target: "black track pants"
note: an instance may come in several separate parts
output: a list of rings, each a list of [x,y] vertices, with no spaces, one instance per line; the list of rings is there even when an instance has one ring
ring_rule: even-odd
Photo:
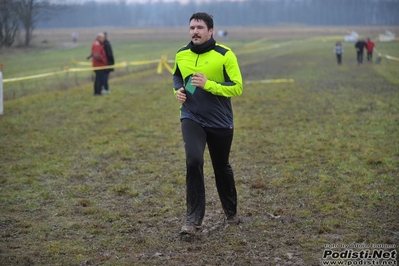
[[[95,70],[95,74],[94,89],[94,95],[101,95],[102,88],[104,84],[104,78],[105,70]]]
[[[367,59],[368,61],[372,61],[372,52],[367,52]]]
[[[341,64],[342,62],[342,54],[336,54],[338,64]]]
[[[361,64],[363,61],[363,50],[362,52],[358,51],[357,54],[357,58],[358,64]]]
[[[186,185],[187,217],[186,224],[193,225],[201,225],[205,212],[205,189],[203,168],[204,162],[204,152],[207,143],[215,176],[216,185],[219,196],[224,212],[228,216],[232,216],[236,215],[237,203],[237,194],[235,184],[233,171],[229,163],[229,156],[233,137],[234,129],[220,129],[204,128],[197,123],[189,119],[185,119],[181,122],[183,139],[185,144],[186,160],[186,165],[187,169],[186,176]]]

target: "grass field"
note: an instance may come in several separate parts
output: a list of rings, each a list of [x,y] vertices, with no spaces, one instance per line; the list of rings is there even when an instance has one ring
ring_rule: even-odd
[[[343,65],[337,66],[333,50],[335,41],[343,36],[344,28],[266,29],[239,30],[229,29],[230,39],[220,42],[229,45],[237,54],[245,83],[243,95],[232,100],[235,114],[235,135],[231,155],[238,193],[241,224],[237,226],[223,225],[223,214],[216,191],[208,153],[205,162],[207,207],[203,228],[191,242],[183,241],[178,234],[185,216],[185,173],[184,152],[179,123],[179,104],[173,96],[171,74],[165,70],[159,75],[155,64],[118,69],[110,75],[111,96],[94,97],[90,71],[4,84],[4,114],[0,116],[0,265],[320,265],[325,245],[376,244],[391,245],[386,251],[398,250],[399,240],[399,62],[383,58],[380,64],[364,62],[362,66],[357,65],[353,43],[344,43]],[[11,78],[62,70],[75,58],[83,62],[90,51],[91,38],[98,30],[92,29],[73,46],[69,31],[38,31],[34,49],[0,50],[4,78]],[[108,30],[117,62],[157,59],[166,54],[172,60],[176,50],[187,42],[186,29],[126,31]],[[375,44],[378,52],[399,58],[399,41]],[[381,29],[364,27],[358,31],[362,36],[375,36]],[[293,79],[295,82],[275,82],[279,79]]]

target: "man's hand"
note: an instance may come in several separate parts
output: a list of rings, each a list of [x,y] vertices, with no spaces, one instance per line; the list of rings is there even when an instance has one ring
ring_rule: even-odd
[[[186,95],[185,91],[183,87],[181,87],[178,91],[177,89],[176,97],[180,103],[184,103],[186,100]]]
[[[191,84],[199,88],[203,89],[207,80],[207,77],[202,73],[194,73],[191,80]]]

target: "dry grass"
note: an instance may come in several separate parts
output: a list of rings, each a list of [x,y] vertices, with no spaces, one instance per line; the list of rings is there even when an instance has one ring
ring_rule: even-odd
[[[393,26],[376,26],[372,27],[354,26],[309,27],[302,25],[282,25],[270,27],[226,27],[215,25],[215,33],[220,29],[226,29],[229,34],[229,39],[233,41],[240,40],[257,40],[264,37],[269,37],[273,39],[300,38],[309,37],[332,36],[343,36],[352,32],[350,31],[355,31],[363,37],[370,37],[374,38],[388,30],[397,35],[399,34],[398,28]],[[107,28],[78,28],[56,29],[40,29],[35,31],[35,38],[36,42],[41,42],[45,40],[58,43],[72,41],[71,32],[79,32],[78,42],[91,42],[98,32],[107,31],[110,37],[114,41],[171,41],[180,40],[187,41],[188,27],[177,27],[175,28],[127,28],[123,29]]]

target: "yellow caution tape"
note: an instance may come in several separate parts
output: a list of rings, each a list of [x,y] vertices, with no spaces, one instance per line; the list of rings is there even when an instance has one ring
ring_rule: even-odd
[[[65,71],[72,72],[80,72],[87,71],[100,70],[104,69],[117,68],[125,67],[129,64],[126,62],[122,62],[117,64],[101,67],[97,67],[79,68],[67,68],[67,70]]]
[[[160,74],[163,72],[163,62],[164,61],[160,60],[157,67],[157,73]]]
[[[81,62],[77,61],[74,57],[72,60],[72,62],[73,64],[78,65],[87,65],[91,66],[92,64],[92,62]]]
[[[290,82],[294,82],[294,79],[267,79],[263,80],[252,80],[244,82],[247,84],[262,83],[281,83]]]
[[[156,60],[139,61],[134,61],[127,64],[131,65],[140,65],[151,64],[160,62],[160,60],[158,59],[154,59]]]
[[[168,71],[172,74],[173,72],[173,68],[172,67],[168,65],[168,61],[163,61],[163,64]]]
[[[98,67],[70,68],[67,67],[64,71],[60,71],[16,78],[3,79],[3,83],[26,80],[30,79],[39,78],[70,72],[79,72],[115,68],[119,68],[124,67],[151,64],[157,63],[157,73],[161,74],[164,68],[171,73],[173,73],[173,67],[170,66],[169,63],[173,64],[175,60],[168,60],[165,54],[159,59],[139,61],[125,62],[118,63],[110,66]],[[253,53],[261,51],[279,48],[296,42],[294,41],[288,41],[282,43],[261,47],[254,49],[246,49],[238,52],[235,54],[242,54]],[[291,82],[295,81],[292,79],[268,79],[270,80],[247,81],[246,84],[257,83],[274,83]],[[327,40],[336,39],[336,36],[331,36],[327,37],[316,37],[301,41]],[[245,45],[245,47],[251,47],[259,44],[267,40],[267,38],[262,38],[252,42]],[[75,65],[90,66],[93,64],[90,62],[80,62],[73,58],[71,62]],[[379,56],[383,56],[391,60],[399,61],[399,58],[394,57],[389,55],[385,55],[381,54],[375,49]]]
[[[158,63],[158,73],[162,73],[162,68],[164,67],[172,73],[172,68],[166,62],[175,62],[172,60],[167,60],[166,57],[161,57],[161,59],[149,60],[142,61],[122,62],[112,65],[101,67],[92,67],[72,68],[66,67],[66,69],[61,71],[41,74],[35,75],[16,78],[3,79],[3,83],[13,82],[38,78],[46,77],[60,74],[70,72],[79,72],[99,70],[105,69],[126,67],[130,65],[144,65],[149,64]],[[90,62],[80,62],[73,58],[72,63],[76,65],[80,65],[84,66],[85,65],[90,66],[93,64]]]
[[[160,74],[163,72],[163,67],[168,70],[172,75],[173,72],[173,68],[167,63],[174,63],[174,60],[167,60],[167,57],[163,55],[159,61],[157,68],[157,73]]]
[[[68,70],[65,70],[56,72],[48,73],[47,73],[35,75],[22,77],[16,78],[3,79],[3,83],[5,83],[19,81],[31,79],[40,78],[50,76],[57,75],[63,73],[64,73]]]
[[[392,60],[399,61],[399,58],[388,55],[383,54],[381,53],[376,49],[373,50],[376,51],[378,54],[378,56],[388,58],[386,59]]]
[[[267,40],[266,36],[265,38],[262,38],[249,43],[245,45],[245,47],[249,47],[260,44],[261,43],[265,41],[266,40]]]
[[[399,58],[394,57],[387,55],[385,55],[386,58],[392,60],[399,61]]]
[[[153,59],[155,60],[136,61],[133,61],[126,64],[130,65],[140,65],[151,64],[160,62],[160,60],[158,59]],[[78,65],[92,65],[92,62],[86,62],[78,61],[74,58],[73,57],[72,62],[73,64]],[[113,64],[113,68],[119,66],[119,64],[115,64],[114,66]],[[126,63],[125,61],[124,63]],[[126,66],[125,64],[124,66]]]
[[[171,73],[173,73],[173,67],[170,66],[169,63],[173,64],[175,60],[168,60],[166,56],[161,56],[161,59],[147,60],[141,61],[123,62],[109,66],[99,67],[70,68],[68,66],[65,70],[56,72],[35,75],[17,78],[4,79],[3,83],[39,78],[70,72],[78,72],[99,70],[103,69],[118,68],[130,66],[151,64],[158,63],[157,68],[157,73],[162,73],[164,68]],[[247,50],[243,51],[242,54],[247,53],[251,53],[269,49],[278,48],[285,45],[291,44],[293,42],[289,42],[263,47],[257,49]],[[72,58],[72,63],[75,65],[87,66],[91,66],[93,64],[90,62],[86,62],[78,61],[74,58]],[[267,38],[262,38],[246,45],[248,46],[253,46],[260,43],[264,42]]]
[[[241,51],[236,52],[236,55],[240,55],[245,54],[258,52],[267,50],[279,48],[283,46],[289,45],[295,42],[290,41],[288,42],[277,44],[270,45],[268,46],[260,47],[256,49],[248,49]]]
[[[168,57],[164,56],[162,57],[161,58],[162,64],[172,75],[173,73],[173,68],[167,63],[169,62],[173,62],[174,64],[174,61],[172,60],[167,60],[167,58]]]

